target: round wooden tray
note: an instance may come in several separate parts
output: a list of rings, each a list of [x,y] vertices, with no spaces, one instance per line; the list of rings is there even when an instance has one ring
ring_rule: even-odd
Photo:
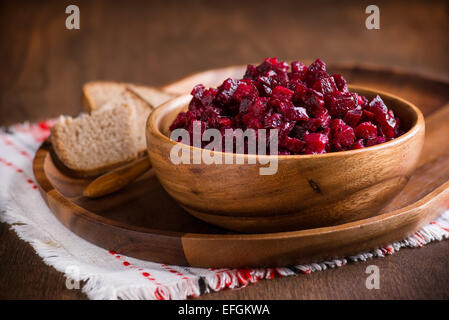
[[[352,84],[372,87],[399,95],[420,107],[426,117],[426,140],[419,166],[402,192],[377,216],[367,219],[336,226],[288,232],[264,234],[238,234],[214,227],[194,218],[181,209],[163,189],[151,170],[121,191],[98,199],[89,199],[82,196],[82,191],[91,180],[71,178],[57,169],[50,155],[51,145],[47,142],[42,145],[36,154],[33,164],[34,173],[44,198],[55,215],[66,227],[85,239],[106,249],[115,251],[121,254],[160,263],[202,267],[247,267],[280,266],[300,264],[350,255],[385,245],[408,236],[449,208],[449,115],[449,83],[444,81],[398,71],[364,67],[344,66],[331,66],[329,71],[341,73]],[[244,67],[231,67],[199,73],[165,87],[164,90],[174,93],[184,93],[199,83],[214,87],[227,77],[241,77]]]

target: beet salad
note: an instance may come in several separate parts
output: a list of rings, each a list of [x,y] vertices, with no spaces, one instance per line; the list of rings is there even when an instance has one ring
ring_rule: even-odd
[[[206,88],[200,84],[194,87],[191,93],[193,97],[186,112],[180,112],[170,127],[171,131],[180,128],[187,129],[192,136],[193,121],[200,121],[202,130],[210,128],[219,129],[223,134],[226,129],[273,129],[278,129],[278,155],[318,154],[363,148],[386,142],[403,134],[398,119],[378,95],[371,100],[348,90],[346,80],[339,74],[327,74],[326,65],[322,60],[318,59],[309,66],[297,61],[288,64],[275,58],[267,58],[258,66],[248,65],[243,79],[227,79],[217,88]]]

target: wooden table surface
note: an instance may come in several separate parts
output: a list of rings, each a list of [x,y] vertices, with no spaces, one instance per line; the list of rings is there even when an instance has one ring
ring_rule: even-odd
[[[72,1],[80,7],[81,30],[66,30],[65,25],[67,2],[2,1],[0,5],[0,56],[1,66],[0,89],[0,125],[7,125],[26,120],[35,121],[64,114],[75,115],[81,111],[80,88],[85,81],[96,79],[123,81],[159,86],[200,70],[259,61],[268,56],[277,56],[285,60],[321,58],[328,62],[352,62],[404,68],[449,79],[449,5],[444,1],[375,1],[380,8],[381,30],[366,30],[365,25],[365,3],[353,1],[322,1],[315,3],[296,1],[210,1]],[[404,249],[391,256],[313,274],[263,281],[241,290],[228,290],[203,296],[199,299],[406,299],[449,298],[449,241],[443,241],[418,249]],[[64,275],[45,265],[29,245],[20,239],[6,224],[0,224],[0,298],[27,299],[87,299],[81,290],[66,290]],[[369,290],[365,288],[366,267],[371,264],[378,266],[380,273],[380,290]]]

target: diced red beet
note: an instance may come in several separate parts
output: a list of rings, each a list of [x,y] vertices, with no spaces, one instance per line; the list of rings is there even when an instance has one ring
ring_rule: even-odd
[[[232,120],[228,118],[218,118],[217,120],[220,127],[220,128],[227,127],[225,128],[230,128],[232,125]]]
[[[304,64],[300,62],[296,61],[295,61],[291,63],[291,69],[290,78],[298,78],[304,81],[307,75],[308,67]]]
[[[353,128],[346,124],[343,120],[339,119],[335,119],[331,121],[332,137],[331,143],[338,149],[341,150],[351,146],[354,142],[355,136]]]
[[[264,127],[267,128],[275,128],[279,127],[282,123],[282,115],[278,113],[275,113],[265,119],[264,122]]]
[[[266,58],[261,64],[256,67],[256,70],[261,74],[265,73],[270,70],[273,70],[277,64],[277,58]]]
[[[365,108],[368,104],[368,99],[365,97],[361,95],[359,95],[358,98],[358,104],[360,107]]]
[[[355,134],[358,138],[367,139],[365,140],[374,139],[377,137],[377,129],[376,125],[375,125],[370,122],[364,122],[360,124],[353,130]]]
[[[233,95],[233,99],[237,102],[241,102],[242,99],[246,96],[250,96],[253,94],[252,91],[252,84],[245,81],[241,81],[238,85]]]
[[[216,96],[215,99],[220,105],[226,105],[230,103],[232,99],[233,95],[236,90],[238,86],[238,81],[228,78],[223,83],[219,88],[218,86],[218,91]]]
[[[332,117],[337,117],[341,118],[350,110],[355,109],[357,101],[357,97],[355,94],[348,92],[336,92],[332,94],[327,96],[326,103],[328,107],[329,113]]]
[[[199,100],[200,100],[202,96],[205,89],[204,85],[200,84],[198,84],[192,89],[191,94],[193,97]]]
[[[256,116],[260,116],[264,114],[267,109],[268,98],[266,97],[257,97],[253,103],[248,109],[248,112],[253,114]]]
[[[264,128],[264,127],[261,120],[257,118],[250,118],[247,123],[247,128],[255,129],[255,130]]]
[[[330,115],[328,113],[327,109],[323,107],[314,110],[313,113],[314,118],[309,119],[305,124],[305,127],[309,130],[314,132],[321,128],[326,128],[330,125],[331,119]]]
[[[298,83],[296,83],[295,92],[293,97],[293,101],[298,101],[303,100],[310,90],[304,83],[300,82]]]
[[[319,133],[310,133],[304,136],[304,138],[305,146],[303,150],[304,154],[317,154],[324,153],[325,151],[326,144],[328,143],[328,138],[326,135]]]
[[[374,113],[371,112],[366,110],[367,109],[363,109],[362,117],[362,121],[369,121],[373,120],[375,116]]]
[[[376,139],[376,144],[380,144],[386,142],[387,140],[386,138],[381,136],[377,136]]]
[[[329,76],[326,71],[326,64],[319,58],[308,67],[300,62],[292,62],[290,73],[288,64],[275,58],[267,58],[258,66],[248,65],[243,80],[227,79],[217,88],[206,89],[203,85],[197,85],[192,90],[192,99],[189,104],[188,112],[180,112],[171,125],[170,130],[185,128],[192,136],[194,121],[200,121],[202,131],[211,128],[219,129],[222,133],[228,128],[279,129],[278,154],[308,154],[332,152],[362,148],[386,142],[399,136],[404,133],[400,126],[399,120],[378,95],[370,101],[365,97],[349,91],[345,80],[339,73]],[[247,144],[244,152],[248,151]]]
[[[305,124],[303,121],[302,123],[298,122],[293,128],[290,132],[289,135],[298,139],[303,140],[304,136],[309,133],[310,133],[305,126]]]
[[[352,150],[359,149],[361,149],[365,147],[364,140],[362,139],[360,139],[356,141],[351,147]]]
[[[387,121],[387,117],[388,109],[385,105],[383,101],[378,94],[369,104],[369,111],[373,113],[375,115],[376,119],[377,122],[381,123],[381,124],[386,122]]]
[[[256,80],[254,79],[258,76],[258,72],[255,66],[250,64],[248,65],[243,78],[246,79]]]
[[[324,100],[323,95],[319,92],[314,90],[310,90],[303,96],[302,100],[306,105],[312,108],[319,108],[323,107],[325,103]]]
[[[358,123],[359,123],[363,113],[363,110],[359,107],[352,110],[350,110],[345,114],[344,119],[345,123],[346,123],[352,127],[356,127]]]
[[[327,95],[335,92],[338,91],[336,84],[333,77],[326,77],[317,81],[312,87],[315,90],[322,93],[323,95]]]
[[[282,101],[290,101],[294,93],[293,91],[287,88],[281,86],[277,86],[272,90],[272,94],[271,99],[278,99]]]
[[[187,125],[187,120],[186,113],[184,112],[180,112],[177,116],[176,118],[171,125],[170,124],[169,130],[172,131],[176,129],[185,127],[186,123]]]
[[[287,137],[284,138],[281,144],[281,146],[287,149],[296,154],[300,153],[304,147],[305,146],[305,142],[296,138],[287,136]]]
[[[217,91],[216,89],[210,88],[212,89],[204,90],[200,99],[202,105],[205,106],[211,106],[214,99],[216,95]]]
[[[291,78],[288,83],[287,86],[287,88],[295,92],[298,85],[304,86],[307,87],[306,85],[301,79],[297,78]]]
[[[331,75],[334,79],[337,86],[338,90],[344,92],[348,91],[347,83],[345,79],[344,79],[342,75],[338,74]]]
[[[283,104],[291,103],[291,99],[294,93],[293,91],[287,88],[280,86],[276,86],[272,91],[271,97],[269,101],[270,105],[274,107],[278,107],[278,108]]]
[[[376,138],[370,139],[365,140],[365,147],[369,147],[377,144],[377,136]]]
[[[205,121],[210,118],[218,118],[216,117],[220,116],[220,112],[221,110],[219,108],[211,106],[208,106],[204,108],[203,109],[200,119],[201,117],[201,120]]]
[[[392,110],[388,110],[386,117],[386,121],[383,123],[381,123],[381,128],[384,134],[389,138],[394,138],[396,134],[396,130],[395,132],[397,122],[393,112]]]
[[[282,140],[284,137],[289,136],[289,135],[291,131],[294,127],[295,126],[295,122],[291,121],[289,122],[283,122],[279,127],[278,125],[279,133],[279,138]]]
[[[290,101],[286,102],[282,102],[279,107],[279,109],[284,116],[284,118],[288,121],[298,121],[305,120],[309,119],[306,109],[302,107],[297,107]]]
[[[316,59],[308,68],[308,70],[306,78],[306,82],[309,87],[310,87],[317,81],[328,76],[328,75],[326,71],[326,64],[320,59]]]

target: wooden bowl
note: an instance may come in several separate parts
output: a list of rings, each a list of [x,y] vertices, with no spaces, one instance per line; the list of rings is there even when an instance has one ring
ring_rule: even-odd
[[[362,87],[350,87],[351,90],[363,95],[370,99],[379,93],[386,104],[400,117],[402,127],[407,130],[405,134],[389,142],[357,150],[314,155],[300,155],[278,156],[278,172],[273,175],[259,175],[259,168],[267,166],[258,164],[248,164],[248,158],[255,155],[243,155],[246,164],[236,164],[236,154],[232,154],[234,164],[174,164],[170,159],[170,151],[177,142],[169,139],[169,126],[179,112],[186,110],[191,97],[187,95],[180,96],[162,105],[151,114],[147,122],[147,147],[153,168],[163,188],[187,211],[194,216],[209,223],[233,230],[244,232],[272,232],[294,230],[336,225],[374,216],[394,198],[404,187],[417,164],[424,141],[425,126],[423,115],[416,106],[396,96]],[[199,149],[188,146],[191,154]],[[225,153],[218,152],[222,157]]]

